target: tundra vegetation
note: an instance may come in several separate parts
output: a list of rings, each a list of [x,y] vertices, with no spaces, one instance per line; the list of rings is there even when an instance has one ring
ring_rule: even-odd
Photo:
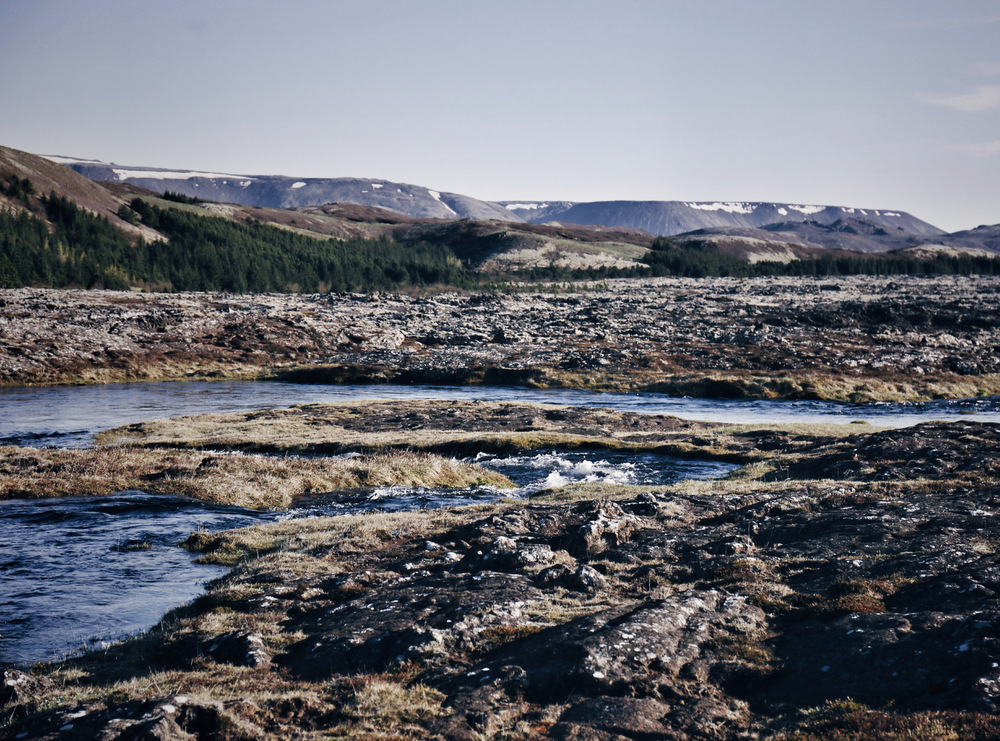
[[[108,494],[129,487],[266,509],[387,483],[496,487],[498,501],[459,508],[287,521],[221,533],[193,532],[184,544],[198,559],[230,568],[202,597],[167,614],[152,630],[94,652],[32,667],[0,667],[0,738],[252,738],[633,740],[992,739],[1000,737],[1000,544],[994,523],[1000,514],[1000,426],[970,421],[885,430],[866,425],[723,425],[553,405],[371,402],[161,420],[106,431],[88,451],[0,447],[0,498]],[[4,201],[23,210],[0,213],[0,384],[243,377],[327,383],[476,383],[659,392],[729,398],[912,400],[981,396],[1000,392],[1000,316],[995,259],[960,255],[830,255],[785,263],[743,260],[696,245],[651,240],[610,250],[641,265],[584,271],[560,265],[502,274],[476,268],[477,253],[501,237],[472,223],[426,230],[440,238],[401,243],[382,234],[316,235],[289,216],[279,225],[220,217],[227,207],[180,197],[131,197],[111,216],[134,230],[125,234],[56,191],[41,196],[30,180],[12,175],[0,181]],[[451,456],[548,448],[653,452],[743,464],[727,478],[662,486],[573,484],[518,500],[502,499],[507,480]],[[523,280],[624,277],[630,280],[532,286]],[[156,289],[163,293],[57,290],[52,287]],[[178,291],[273,291],[243,295]]]
[[[531,498],[449,509],[285,521],[220,533],[193,533],[184,545],[204,561],[231,567],[203,596],[165,616],[154,629],[96,652],[25,670],[6,668],[0,695],[3,737],[62,738],[70,734],[95,738],[618,739],[990,739],[1000,733],[997,569],[1000,547],[991,521],[1000,513],[1000,425],[961,421],[879,431],[867,425],[735,426],[544,405],[413,402],[401,406],[376,403],[305,406],[240,415],[214,415],[138,424],[108,432],[94,451],[76,451],[114,475],[140,478],[165,460],[189,472],[259,455],[224,450],[316,451],[321,438],[408,466],[440,465],[425,450],[532,447],[555,442],[666,451],[746,462],[727,478],[654,487],[587,483],[540,492]],[[21,465],[55,481],[78,474],[39,451],[9,453],[36,459]],[[319,457],[300,459],[310,476],[331,475]],[[283,483],[246,469],[261,490]],[[193,482],[179,473],[174,491],[184,493]]]
[[[346,458],[283,458],[254,455],[221,455],[192,450],[141,450],[105,447],[89,449],[37,449],[0,446],[0,499],[107,495],[126,490],[141,490],[155,494],[164,493],[254,509],[286,509],[296,501],[336,491],[340,492],[394,485],[435,488],[465,488],[479,486],[512,488],[511,482],[501,475],[474,465],[429,454],[403,451]]]

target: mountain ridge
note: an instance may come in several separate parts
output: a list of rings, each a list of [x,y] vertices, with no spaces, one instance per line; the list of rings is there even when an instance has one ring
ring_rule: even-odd
[[[904,211],[894,210],[748,201],[640,201],[628,200],[587,202],[511,200],[491,202],[465,195],[377,178],[300,178],[272,175],[245,175],[131,166],[53,155],[40,155],[65,165],[92,179],[107,182],[127,183],[158,192],[170,191],[201,199],[275,208],[301,208],[337,202],[384,208],[416,218],[460,218],[544,224],[551,221],[586,226],[624,227],[646,231],[655,236],[669,236],[713,227],[741,227],[760,228],[774,223],[815,221],[827,225],[845,217],[860,216],[890,230],[903,230],[917,237],[937,237],[946,232]]]
[[[556,221],[583,224],[599,223],[610,226],[628,226],[641,229],[660,236],[670,236],[712,227],[738,227],[761,228],[772,224],[814,221],[823,224],[829,224],[846,217],[860,216],[888,229],[900,229],[917,236],[939,236],[946,232],[903,211],[767,202],[679,201],[600,201],[581,203],[565,201],[537,204],[503,201],[499,202],[517,215],[533,223]]]
[[[306,202],[332,184],[339,185],[342,200],[333,203],[282,208],[210,200],[213,187],[245,192],[254,177],[202,171],[128,168],[92,160],[38,156],[0,146],[0,177],[30,178],[40,195],[53,191],[106,218],[132,239],[161,240],[165,237],[129,216],[128,204],[137,196],[167,205],[151,187],[183,196],[185,188],[200,200],[197,206],[173,205],[246,223],[265,223],[321,237],[388,239],[414,246],[426,241],[447,245],[472,269],[483,270],[561,267],[580,268],[626,268],[642,264],[659,228],[646,222],[639,226],[576,223],[597,220],[611,208],[636,218],[675,216],[674,230],[698,224],[709,224],[668,237],[678,244],[756,262],[808,259],[832,250],[854,254],[911,250],[918,256],[1000,253],[1000,225],[979,227],[950,235],[901,211],[755,202],[625,201],[595,203],[507,201],[491,204],[464,196],[372,178],[304,179],[276,176],[267,178],[273,197],[291,194]],[[16,210],[23,207],[0,187],[0,203]],[[96,176],[120,178],[116,181],[93,181]],[[473,218],[485,208],[486,218]],[[268,192],[259,186],[256,195]]]
[[[518,222],[523,220],[499,205],[462,195],[380,178],[300,178],[276,175],[247,175],[147,167],[137,167],[52,155],[39,155],[64,165],[89,178],[101,182],[126,183],[160,193],[168,191],[206,200],[274,208],[300,208],[338,202],[385,208],[416,218],[467,218],[479,220],[491,219]]]

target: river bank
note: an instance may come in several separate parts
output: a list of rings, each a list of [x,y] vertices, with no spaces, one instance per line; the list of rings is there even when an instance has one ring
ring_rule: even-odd
[[[0,666],[0,738],[303,738],[617,741],[650,739],[991,739],[1000,736],[1000,548],[994,522],[1000,514],[1000,425],[970,419],[881,430],[867,424],[797,425],[700,423],[648,414],[491,400],[370,400],[354,404],[308,403],[285,409],[248,409],[182,419],[105,424],[98,448],[66,451],[9,448],[2,464],[39,494],[93,492],[151,482],[162,497],[196,486],[209,500],[236,489],[240,477],[252,479],[260,506],[284,506],[312,490],[296,483],[314,477],[336,487],[328,456],[439,456],[554,446],[738,462],[744,467],[722,479],[634,485],[601,481],[544,487],[528,496],[451,508],[311,517],[221,532],[194,531],[184,545],[207,564],[229,569],[200,598],[169,613],[150,631],[85,655],[24,670]],[[4,291],[1,373],[6,384],[278,375],[323,382],[379,380],[682,389],[714,396],[912,398],[990,393],[997,371],[998,291],[989,279],[623,282],[572,293],[393,296],[194,296],[35,291]],[[9,436],[22,441],[35,433],[12,426]],[[115,553],[145,545],[128,539]]]
[[[25,672],[6,670],[0,695],[6,738],[182,738],[203,735],[224,739],[268,738],[623,739],[793,739],[994,738],[1000,729],[998,558],[1000,553],[991,521],[1000,514],[1000,470],[992,453],[1000,442],[999,425],[955,421],[879,431],[844,425],[837,431],[728,430],[726,438],[751,443],[757,460],[726,479],[653,486],[584,483],[540,492],[530,499],[449,509],[285,521],[225,532],[192,534],[185,545],[207,562],[231,567],[201,598],[167,615],[154,630],[103,650]],[[713,433],[710,428],[682,431],[693,438]],[[375,413],[371,424],[393,424]]]
[[[539,292],[410,295],[380,294],[264,295],[170,294],[28,289],[0,290],[0,385],[97,383],[198,378],[274,378],[321,383],[483,384],[624,391],[647,391],[716,398],[777,398],[867,401],[974,397],[1000,393],[1000,285],[994,279],[974,277],[856,277],[837,279],[657,279],[554,286]]]

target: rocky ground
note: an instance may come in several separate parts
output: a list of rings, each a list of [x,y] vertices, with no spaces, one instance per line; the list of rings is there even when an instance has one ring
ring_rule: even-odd
[[[315,738],[400,739],[551,739],[609,741],[664,739],[992,739],[1000,737],[1000,541],[995,521],[1000,513],[1000,471],[995,461],[1000,425],[959,421],[880,431],[852,426],[811,431],[688,426],[660,417],[633,431],[640,438],[711,441],[704,449],[754,461],[728,479],[653,488],[586,484],[544,492],[531,499],[458,509],[290,521],[219,534],[195,533],[186,545],[207,560],[233,567],[205,596],[171,614],[151,632],[100,652],[25,672],[9,667],[0,686],[0,738],[188,739]],[[411,427],[442,433],[465,424],[491,435],[489,419],[541,420],[535,424],[572,437],[581,419],[559,419],[558,409],[426,405],[393,411],[381,404],[347,414],[343,406],[304,407],[291,415],[303,430],[324,420],[330,429],[375,435],[411,414]],[[121,428],[132,446],[165,433],[156,425]],[[606,442],[627,437],[628,419],[605,419]],[[515,420],[504,434],[526,433]],[[225,423],[214,417],[205,434]]]
[[[275,376],[318,382],[476,383],[652,390],[703,396],[855,399],[905,399],[972,396],[1000,391],[1000,285],[995,279],[971,277],[856,278],[816,280],[787,278],[630,280],[526,292],[441,293],[419,296],[381,294],[291,295],[154,294],[25,289],[0,291],[0,384],[75,383],[204,377]]]

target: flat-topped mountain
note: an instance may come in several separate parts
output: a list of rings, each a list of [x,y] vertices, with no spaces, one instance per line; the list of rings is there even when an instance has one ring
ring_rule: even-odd
[[[499,205],[458,194],[437,191],[426,187],[372,178],[300,178],[266,175],[242,175],[197,171],[184,171],[159,168],[122,166],[103,162],[48,155],[51,160],[61,163],[93,180],[102,182],[125,183],[161,193],[168,191],[205,200],[273,208],[294,208],[335,203],[347,203],[384,208],[416,218],[432,218],[519,221],[524,220]]]
[[[128,166],[62,156],[48,157],[92,179],[103,182],[126,183],[160,193],[168,191],[206,200],[274,208],[297,208],[337,202],[379,207],[416,218],[495,220],[541,224],[549,222],[640,229],[656,236],[669,236],[706,228],[742,227],[761,228],[775,224],[813,222],[826,226],[846,218],[860,218],[892,233],[903,231],[910,235],[927,237],[945,234],[942,230],[905,212],[893,210],[756,202],[614,201],[587,202],[557,201],[540,202],[520,201],[490,202],[463,195],[374,178],[301,178],[266,175],[242,175]]]
[[[763,228],[773,225],[812,222],[827,226],[843,219],[858,218],[891,232],[901,231],[918,236],[933,236],[944,234],[942,230],[907,213],[893,210],[849,208],[845,207],[755,202],[617,201],[575,203],[566,201],[543,203],[509,202],[503,204],[513,214],[533,223],[556,221],[563,223],[592,224],[638,228],[657,235],[670,236],[700,229],[732,227]]]

